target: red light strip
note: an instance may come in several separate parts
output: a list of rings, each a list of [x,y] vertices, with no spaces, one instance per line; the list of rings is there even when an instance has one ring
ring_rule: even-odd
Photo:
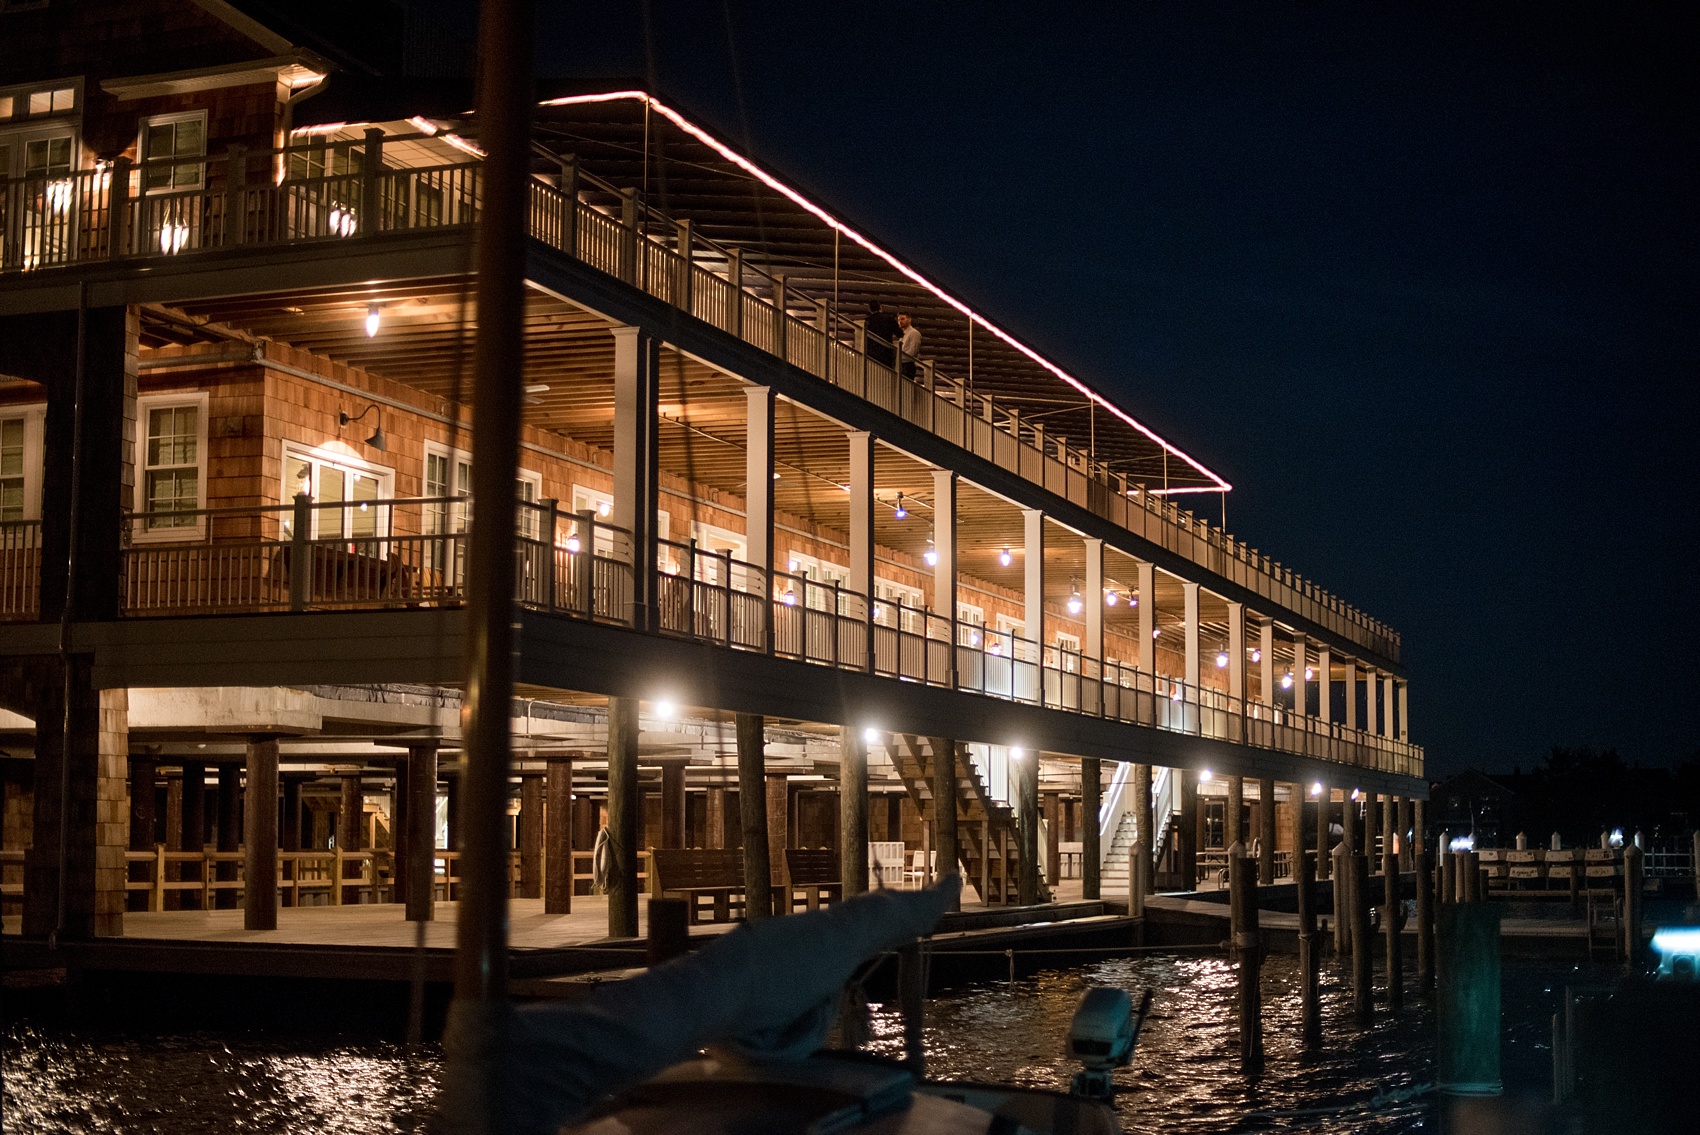
[[[954,309],[1072,387],[1216,484],[1215,487],[1200,487],[1146,490],[1157,495],[1172,495],[1187,492],[1228,492],[1232,485],[1050,361],[979,314],[891,254],[655,98],[638,89],[590,95],[569,96],[540,103],[545,107],[600,103],[625,100],[643,102],[691,136],[880,259]]]

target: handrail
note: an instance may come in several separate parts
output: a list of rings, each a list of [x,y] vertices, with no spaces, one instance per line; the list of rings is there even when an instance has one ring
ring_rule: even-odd
[[[1401,657],[1402,637],[1396,632],[1165,497],[1128,479],[925,360],[898,358],[892,367],[868,357],[857,321],[844,318],[829,297],[815,297],[762,266],[637,202],[630,193],[580,171],[579,193],[569,205],[559,188],[534,175],[530,219],[534,238],[638,287],[823,379],[846,388],[1184,557],[1393,661]],[[61,175],[0,178],[0,272],[19,272],[106,259],[169,256],[246,244],[345,239],[367,233],[467,226],[477,221],[481,164],[475,160],[406,168],[382,164],[307,177],[287,177],[286,161],[273,177],[248,176],[293,154],[352,151],[366,143],[344,140],[135,164],[127,161]],[[198,186],[162,191],[145,190],[146,168],[197,166]],[[621,202],[618,214],[583,199],[587,185]],[[698,248],[715,252],[723,273],[699,261]],[[797,317],[793,301],[815,310],[813,322]]]

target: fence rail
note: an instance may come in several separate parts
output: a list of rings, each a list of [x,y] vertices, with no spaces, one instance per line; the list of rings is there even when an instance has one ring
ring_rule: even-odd
[[[1012,410],[922,360],[870,358],[864,333],[825,298],[814,298],[665,216],[646,209],[640,224],[633,194],[578,173],[571,194],[542,177],[533,178],[528,212],[532,237],[628,283],[1079,505],[1121,527],[1391,660],[1400,660],[1400,634],[1157,493],[1131,481]],[[103,168],[0,180],[0,272],[22,272],[102,260],[171,257],[245,245],[344,240],[367,234],[471,226],[478,220],[481,166],[475,161],[420,167],[386,166],[381,146],[342,142],[330,147],[343,160],[296,169],[304,156],[323,163],[325,149],[302,146],[133,165],[122,158]]]

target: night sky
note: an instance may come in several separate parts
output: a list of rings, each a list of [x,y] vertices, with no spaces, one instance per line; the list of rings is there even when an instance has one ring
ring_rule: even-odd
[[[1414,739],[1427,746],[1431,775],[1538,763],[1552,745],[1614,746],[1630,761],[1668,764],[1700,749],[1696,710],[1697,479],[1691,464],[1696,421],[1696,37],[1654,7],[1491,4],[1489,13],[1427,5],[762,5],[734,2],[650,6],[625,3],[544,5],[540,72],[651,78],[656,91],[1040,348],[1231,480],[1228,528],[1405,633]]]

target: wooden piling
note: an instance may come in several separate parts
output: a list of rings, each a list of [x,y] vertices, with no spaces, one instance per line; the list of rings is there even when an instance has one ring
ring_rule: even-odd
[[[1351,855],[1346,865],[1351,875],[1351,885],[1348,900],[1350,915],[1350,936],[1352,955],[1353,997],[1356,1018],[1360,1024],[1366,1025],[1373,1019],[1373,949],[1369,916],[1368,871],[1369,863],[1367,855]]]
[[[1439,1039],[1437,1087],[1445,1094],[1472,1096],[1501,1094],[1502,1086],[1500,1067],[1500,911],[1494,904],[1467,902],[1447,905],[1440,910],[1438,921],[1439,979],[1436,1010]]]
[[[956,756],[956,741],[950,738],[937,737],[929,739],[933,755],[934,847],[938,878],[958,871],[960,855],[959,830],[959,781]],[[1098,830],[1096,797],[1099,783],[1096,761],[1091,761],[1091,788],[1094,794],[1094,803],[1087,810],[1087,831],[1091,838],[1089,853],[1083,856],[1083,872],[1088,869],[1084,864],[1091,863],[1092,879],[1097,877],[1096,839]],[[960,909],[960,888],[957,898],[953,900],[952,910]]]
[[[924,1041],[926,981],[926,962],[921,943],[915,942],[898,950],[898,999],[904,1027],[904,1062],[917,1079],[924,1077],[925,1069]]]
[[[1427,846],[1419,841],[1413,849],[1416,884],[1416,905],[1418,925],[1417,948],[1417,993],[1427,996],[1434,988],[1434,903],[1432,874]]]
[[[1273,886],[1275,879],[1275,856],[1277,840],[1277,824],[1275,794],[1275,780],[1268,778],[1258,780],[1258,883],[1263,886]],[[1302,795],[1295,792],[1292,798],[1295,811],[1302,811]],[[1302,842],[1295,842],[1295,852],[1302,847]]]
[[[1383,857],[1383,870],[1385,878],[1384,923],[1388,1002],[1390,1009],[1397,1011],[1403,1006],[1403,953],[1402,949],[1403,905],[1400,890],[1399,855],[1390,850]]]
[[[406,761],[406,793],[408,798],[404,869],[407,875],[405,891],[405,916],[408,921],[430,921],[434,915],[434,883],[435,877],[437,774],[438,753],[435,744],[410,745]]]
[[[1643,950],[1644,874],[1644,853],[1640,847],[1630,842],[1624,849],[1624,897],[1622,927],[1624,937],[1623,948],[1626,968],[1632,973],[1638,968]]]
[[[636,938],[638,931],[638,897],[637,880],[640,801],[638,770],[639,708],[635,698],[615,697],[608,700],[608,777],[607,781],[609,870],[607,895],[608,935],[613,938]]]
[[[1261,942],[1258,924],[1257,885],[1254,864],[1246,857],[1244,843],[1235,843],[1229,850],[1228,859],[1233,950],[1238,972],[1238,1020],[1242,1068],[1253,1072],[1262,1066],[1264,1055],[1260,980]]]
[[[1293,853],[1298,900],[1301,1018],[1303,1040],[1308,1048],[1321,1045],[1322,1035],[1319,994],[1320,956],[1316,913],[1315,870],[1313,856],[1300,845]]]
[[[769,831],[768,794],[765,761],[765,717],[741,712],[734,717],[737,752],[739,820],[746,892],[746,919],[756,921],[772,916],[775,910]]]
[[[1449,905],[1457,901],[1457,878],[1455,853],[1450,850],[1448,833],[1442,832],[1437,854],[1439,862],[1440,876],[1438,891],[1438,900],[1441,905]]]
[[[277,925],[278,887],[278,743],[275,737],[262,735],[249,738],[246,750],[246,783],[244,889],[244,928],[248,930],[275,930]],[[156,880],[163,880],[163,863],[159,863]]]
[[[1082,860],[1081,865],[1082,899],[1095,900],[1101,898],[1101,858],[1099,813],[1101,805],[1101,767],[1098,759],[1089,757],[1081,759],[1081,826]]]
[[[571,914],[574,888],[573,867],[573,761],[569,758],[550,756],[546,764],[545,797],[544,910],[546,914]]]
[[[1332,862],[1332,885],[1333,941],[1335,958],[1342,961],[1350,953],[1350,916],[1347,898],[1350,893],[1349,858],[1343,844],[1335,846],[1331,854]]]
[[[1316,857],[1317,879],[1326,881],[1332,877],[1332,864],[1331,860],[1332,842],[1330,831],[1332,806],[1331,791],[1327,786],[1323,785],[1316,804]]]

